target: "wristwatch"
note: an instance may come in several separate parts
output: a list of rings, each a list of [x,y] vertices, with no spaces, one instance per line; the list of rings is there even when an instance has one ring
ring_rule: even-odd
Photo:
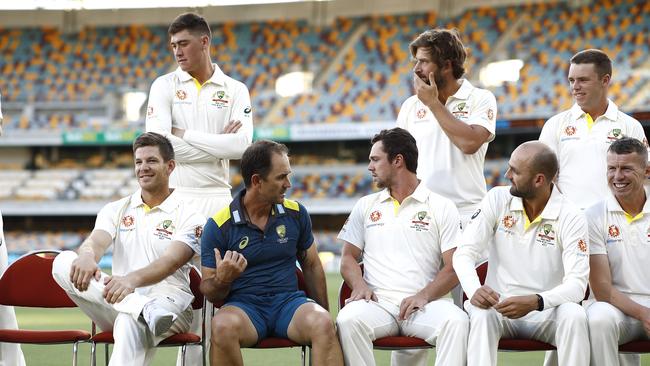
[[[538,303],[537,311],[543,311],[544,309],[544,301],[542,296],[538,294],[536,294]]]

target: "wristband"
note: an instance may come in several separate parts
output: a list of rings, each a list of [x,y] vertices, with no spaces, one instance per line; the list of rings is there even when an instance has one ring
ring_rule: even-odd
[[[538,303],[537,311],[543,311],[544,309],[544,301],[542,296],[538,294],[536,294]]]

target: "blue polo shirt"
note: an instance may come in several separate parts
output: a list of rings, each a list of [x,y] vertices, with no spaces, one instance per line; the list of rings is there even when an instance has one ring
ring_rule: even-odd
[[[216,268],[214,248],[218,248],[222,256],[228,250],[240,252],[247,259],[247,267],[238,279],[233,282],[228,298],[241,294],[263,295],[297,291],[298,287],[295,271],[298,250],[307,250],[314,242],[310,218],[304,206],[295,201],[285,199],[283,203],[273,205],[266,227],[263,231],[246,220],[241,203],[246,190],[242,190],[233,200],[229,206],[221,210],[207,221],[201,239],[201,261],[203,267]]]

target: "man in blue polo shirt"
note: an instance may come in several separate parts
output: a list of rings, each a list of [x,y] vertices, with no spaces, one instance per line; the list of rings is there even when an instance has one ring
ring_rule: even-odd
[[[312,235],[310,218],[304,206],[295,201],[285,199],[285,192],[291,185],[288,177],[291,172],[286,145],[262,140],[254,143],[244,152],[241,162],[242,175],[246,188],[236,195],[231,204],[208,220],[202,238],[202,277],[201,290],[210,301],[224,304],[213,317],[210,358],[212,365],[243,365],[240,348],[252,346],[264,338],[271,336],[285,337],[301,344],[311,344],[313,365],[343,365],[341,349],[332,320],[328,312],[327,292],[324,273]],[[313,300],[306,297],[304,292],[299,291],[295,271],[296,260],[300,263],[308,290]]]

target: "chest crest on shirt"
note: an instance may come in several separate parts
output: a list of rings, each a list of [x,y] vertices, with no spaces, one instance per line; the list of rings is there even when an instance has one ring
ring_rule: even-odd
[[[556,234],[552,224],[545,224],[540,226],[538,230],[536,238],[536,242],[542,246],[555,246],[556,242]]]
[[[212,106],[216,106],[219,110],[220,109],[228,107],[229,103],[229,96],[222,90],[221,90],[214,93],[211,98]]]
[[[131,215],[126,215],[122,217],[121,222],[121,231],[125,231],[132,230],[135,228],[135,220],[133,216]]]
[[[452,113],[456,118],[462,119],[466,119],[469,115],[469,110],[470,108],[468,107],[466,102],[462,102],[458,104],[453,108]]]
[[[413,217],[410,224],[410,228],[416,231],[428,231],[430,226],[430,217],[427,211],[418,211]]]
[[[278,239],[277,242],[281,244],[283,244],[287,243],[289,238],[287,237],[286,236],[286,226],[283,224],[276,226],[276,234],[278,235]]]
[[[610,130],[607,136],[607,140],[608,142],[612,142],[617,140],[623,137],[622,130],[619,128],[615,128],[611,130]]]
[[[174,234],[175,228],[174,224],[173,224],[172,220],[162,220],[156,227],[154,231],[154,235],[159,238],[157,239],[164,240],[170,240]]]
[[[511,215],[506,215],[502,217],[500,224],[497,230],[510,235],[514,234],[514,230],[512,230],[516,223],[516,219]]]

